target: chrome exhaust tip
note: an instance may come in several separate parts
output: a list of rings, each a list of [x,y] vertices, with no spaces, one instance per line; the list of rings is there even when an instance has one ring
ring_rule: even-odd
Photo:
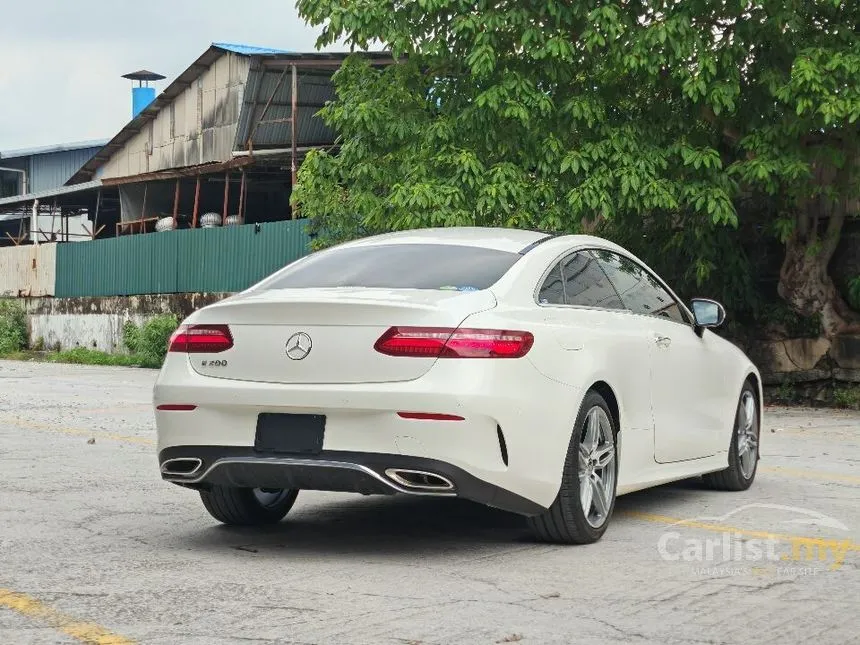
[[[436,491],[446,491],[454,489],[454,484],[447,478],[437,474],[424,471],[394,468],[390,468],[385,471],[386,476],[399,485],[405,488],[417,490]]]
[[[202,466],[202,460],[198,458],[175,458],[165,461],[161,466],[161,470],[162,474],[170,476],[188,477],[192,476],[200,470]]]

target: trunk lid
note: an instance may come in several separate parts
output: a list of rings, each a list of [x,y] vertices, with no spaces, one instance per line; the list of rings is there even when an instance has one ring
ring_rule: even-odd
[[[490,291],[417,290],[350,288],[288,289],[243,293],[202,309],[188,318],[187,324],[227,324],[233,337],[233,347],[227,351],[210,354],[189,354],[188,359],[195,372],[208,377],[260,382],[295,384],[372,383],[412,380],[424,375],[435,362],[435,358],[404,358],[384,355],[374,350],[374,343],[391,326],[457,327],[469,315],[495,307],[496,301]]]

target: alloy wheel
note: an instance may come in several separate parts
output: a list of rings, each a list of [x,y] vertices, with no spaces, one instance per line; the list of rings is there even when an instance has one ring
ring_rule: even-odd
[[[754,473],[758,452],[758,418],[755,398],[751,391],[744,391],[741,400],[739,407],[737,435],[737,454],[741,473],[745,479],[750,479]]]
[[[589,525],[595,528],[601,527],[607,520],[613,501],[617,468],[614,439],[611,422],[602,407],[594,406],[588,412],[580,443],[579,456],[579,482],[580,500],[585,518]]]

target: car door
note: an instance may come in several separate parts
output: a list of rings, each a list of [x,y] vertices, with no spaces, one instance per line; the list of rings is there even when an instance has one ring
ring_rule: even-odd
[[[655,461],[665,463],[707,457],[726,447],[720,445],[724,438],[719,417],[718,393],[713,392],[709,364],[708,350],[693,328],[689,314],[676,300],[654,275],[630,258],[613,252],[601,250],[593,252],[627,308],[636,315],[643,329],[647,331],[652,344],[651,358],[652,370],[650,385],[655,434]]]
[[[613,390],[623,410],[623,427],[628,433],[631,445],[641,449],[622,458],[622,462],[631,466],[623,472],[634,472],[645,465],[640,462],[643,456],[653,463],[651,453],[652,420],[650,391],[641,385],[650,381],[650,340],[635,316],[626,310],[607,277],[589,252],[585,250],[568,253],[549,270],[539,287],[538,302],[542,306],[543,322],[549,327],[566,355],[543,370],[556,370],[547,376],[585,388],[598,379],[607,382]]]

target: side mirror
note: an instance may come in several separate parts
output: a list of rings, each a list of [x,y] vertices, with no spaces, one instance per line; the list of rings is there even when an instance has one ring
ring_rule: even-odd
[[[719,327],[725,320],[726,315],[724,307],[719,303],[709,299],[696,298],[691,301],[691,307],[695,320],[696,327],[703,328],[709,327],[712,328]]]

